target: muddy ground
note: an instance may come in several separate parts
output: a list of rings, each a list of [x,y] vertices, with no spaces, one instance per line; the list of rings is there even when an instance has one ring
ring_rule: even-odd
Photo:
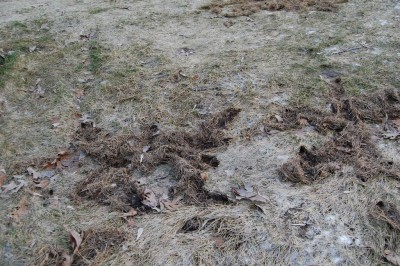
[[[400,143],[400,74],[398,68],[400,57],[400,2],[392,0],[278,1],[207,0],[185,1],[94,1],[88,0],[18,1],[2,0],[0,4],[0,198],[0,265],[365,265],[400,265]]]

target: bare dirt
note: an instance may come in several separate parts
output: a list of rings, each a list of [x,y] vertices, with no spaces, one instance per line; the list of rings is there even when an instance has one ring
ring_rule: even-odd
[[[235,1],[198,0],[194,1],[102,1],[80,0],[54,1],[7,1],[0,2],[0,261],[1,265],[371,265],[397,264],[400,259],[400,183],[399,179],[400,153],[399,38],[400,5],[395,1]]]

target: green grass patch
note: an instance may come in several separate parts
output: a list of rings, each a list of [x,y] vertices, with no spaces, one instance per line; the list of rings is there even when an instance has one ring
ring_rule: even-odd
[[[104,55],[102,54],[102,50],[100,45],[96,42],[92,42],[89,49],[89,55],[90,61],[89,70],[93,72],[93,73],[97,73],[101,67],[104,60]]]
[[[96,14],[104,12],[109,10],[111,8],[95,8],[90,10],[89,9],[89,14]]]
[[[9,26],[11,28],[17,28],[26,29],[29,27],[26,24],[19,21],[14,21],[10,23]]]
[[[0,56],[0,87],[4,86],[5,80],[7,75],[12,69],[18,57],[18,53],[16,52],[14,53],[5,55],[4,57]]]

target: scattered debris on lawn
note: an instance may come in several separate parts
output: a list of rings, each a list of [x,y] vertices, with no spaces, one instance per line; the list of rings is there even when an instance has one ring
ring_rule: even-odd
[[[330,12],[334,12],[338,10],[338,4],[345,3],[349,0],[324,0],[320,1],[310,0],[267,0],[263,1],[255,0],[233,0],[227,1],[217,0],[213,0],[210,4],[203,6],[203,8],[217,14],[221,14],[226,17],[231,17],[248,16],[255,13],[263,10],[276,11],[284,10],[289,11],[303,11],[312,10]]]
[[[45,169],[61,169],[71,167],[79,160],[79,154],[77,151],[73,150],[67,150],[63,149],[65,150],[60,150],[57,154],[56,158],[50,162],[47,162],[41,166]]]
[[[396,178],[400,177],[399,169],[392,162],[384,160],[371,139],[370,129],[364,122],[382,123],[385,118],[396,119],[400,116],[400,98],[397,90],[389,89],[378,91],[365,97],[347,98],[341,85],[340,79],[336,79],[331,92],[332,97],[330,101],[331,111],[323,111],[307,107],[285,108],[281,114],[282,122],[276,122],[276,116],[266,121],[266,128],[282,130],[296,129],[308,126],[314,127],[316,131],[325,134],[329,133],[331,136],[329,141],[317,147],[300,146],[298,156],[283,165],[280,172],[285,180],[307,184],[325,178],[340,169],[342,165],[349,165],[353,166],[358,177],[363,181],[382,174]]]
[[[239,113],[239,109],[229,108],[212,117],[198,126],[198,130],[190,130],[171,132],[164,132],[155,125],[143,128],[140,134],[111,135],[91,125],[83,124],[76,134],[77,145],[86,153],[98,160],[104,166],[98,170],[93,172],[77,185],[75,196],[91,199],[103,204],[110,205],[118,209],[127,211],[133,207],[139,210],[152,209],[159,211],[161,203],[167,210],[176,208],[175,204],[171,204],[167,201],[160,202],[161,195],[155,195],[153,191],[139,184],[132,174],[133,170],[139,170],[145,173],[151,173],[158,165],[166,164],[171,166],[178,180],[176,186],[170,189],[170,199],[181,195],[184,201],[193,203],[202,204],[209,200],[220,201],[227,201],[227,197],[216,193],[211,193],[203,188],[208,176],[204,171],[211,167],[218,167],[219,161],[210,151],[215,148],[222,147],[228,144],[229,140],[224,131],[228,125]]]

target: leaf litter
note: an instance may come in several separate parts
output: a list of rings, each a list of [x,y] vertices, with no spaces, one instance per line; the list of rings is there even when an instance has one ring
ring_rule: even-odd
[[[83,198],[90,199],[123,211],[128,211],[132,208],[142,211],[154,210],[159,211],[164,207],[169,210],[175,210],[178,206],[174,198],[181,197],[184,202],[190,204],[204,204],[215,201],[227,201],[228,197],[219,193],[207,191],[204,187],[209,175],[204,172],[211,167],[218,167],[219,161],[211,152],[217,148],[222,148],[229,144],[230,139],[225,132],[228,126],[239,113],[239,109],[230,108],[218,113],[199,124],[196,130],[164,131],[156,125],[145,126],[140,133],[133,134],[113,135],[89,124],[82,123],[81,127],[77,132],[75,137],[77,146],[83,151],[97,160],[103,166],[88,175],[89,176],[77,184],[73,197],[77,200]],[[134,176],[135,170],[147,174],[152,173],[156,167],[161,165],[170,165],[177,180],[175,185],[169,189],[168,198],[164,198],[148,187],[140,184]]]
[[[65,250],[55,250],[53,249],[40,251],[46,255],[46,259],[41,260],[42,265],[62,265],[66,266],[75,265],[98,265],[100,261],[107,257],[126,240],[126,233],[121,230],[104,228],[90,228],[80,233],[74,230],[68,230],[68,236],[71,248],[69,251]]]
[[[259,202],[263,202],[263,203],[267,202],[267,199],[263,196],[258,193],[259,192],[255,190],[254,186],[248,183],[246,183],[242,186],[240,186],[236,188],[232,188],[232,190],[233,194],[237,197],[235,198],[239,200],[243,199],[247,199],[251,201]]]

